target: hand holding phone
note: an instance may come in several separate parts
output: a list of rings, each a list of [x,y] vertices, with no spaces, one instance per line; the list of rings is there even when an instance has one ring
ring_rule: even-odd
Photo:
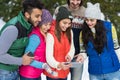
[[[28,52],[27,55],[31,57],[34,57],[34,54],[32,52]]]
[[[64,62],[64,65],[69,65],[70,63],[71,67],[71,68],[75,68],[79,67],[82,63],[76,62]]]

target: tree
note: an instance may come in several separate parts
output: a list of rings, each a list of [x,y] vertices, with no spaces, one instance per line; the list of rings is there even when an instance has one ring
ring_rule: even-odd
[[[7,21],[12,17],[16,16],[22,8],[21,4],[22,0],[0,0],[0,5],[1,3],[0,8],[1,11],[0,12],[0,17],[3,17],[4,20]],[[52,14],[55,8],[55,4],[58,3],[58,5],[64,4],[66,1],[64,0],[56,0],[58,1],[54,0],[42,0],[43,4],[44,3],[46,8],[51,11]]]
[[[0,17],[3,17],[4,20],[7,21],[12,17],[16,16],[18,13],[20,9],[21,11],[21,0],[0,0],[0,5],[1,3],[0,8],[1,11],[0,12]]]

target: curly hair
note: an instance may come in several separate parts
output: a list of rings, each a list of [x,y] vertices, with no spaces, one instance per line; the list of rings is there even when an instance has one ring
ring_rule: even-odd
[[[23,5],[22,3],[23,9],[23,13],[27,12],[31,13],[34,8],[43,9],[44,8],[44,4],[40,1],[42,0],[23,0]]]

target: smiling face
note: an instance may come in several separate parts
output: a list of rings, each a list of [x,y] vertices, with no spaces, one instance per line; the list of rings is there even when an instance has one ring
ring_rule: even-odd
[[[85,21],[89,27],[90,28],[94,28],[97,23],[97,19],[87,18],[86,17]]]
[[[59,23],[60,28],[62,31],[66,31],[70,26],[71,28],[71,20],[66,18],[67,19],[62,19]]]
[[[40,26],[40,29],[43,34],[46,34],[50,28],[51,26],[51,22],[47,22],[49,23],[46,23]]]
[[[70,8],[71,8],[75,10],[79,9],[81,1],[82,0],[70,0]]]
[[[41,20],[42,10],[41,10],[37,8],[33,9],[31,13],[26,12],[25,15],[29,23],[30,22],[33,26],[37,26],[38,24]]]

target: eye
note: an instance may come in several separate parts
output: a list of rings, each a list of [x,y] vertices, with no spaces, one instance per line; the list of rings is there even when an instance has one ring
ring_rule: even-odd
[[[39,18],[41,16],[39,15],[35,15],[36,18]]]

